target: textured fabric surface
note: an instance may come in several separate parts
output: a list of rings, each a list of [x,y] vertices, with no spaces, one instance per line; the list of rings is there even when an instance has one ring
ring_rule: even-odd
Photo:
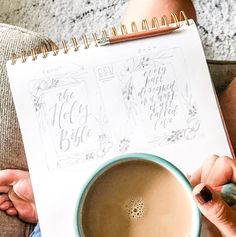
[[[39,224],[37,224],[34,229],[30,236],[28,237],[41,237],[41,233]]]
[[[28,237],[32,231],[33,227],[33,226],[30,225],[19,221],[17,218],[10,217],[4,214],[5,213],[0,213],[0,237]]]
[[[4,22],[10,24],[19,26],[47,35],[57,43],[63,39],[68,40],[72,37],[78,37],[87,32],[90,37],[92,32],[100,32],[104,29],[110,31],[112,26],[117,25],[121,22],[129,0],[101,0],[97,1],[85,0],[60,0],[54,1],[42,0],[38,1],[34,0],[1,0],[0,15],[0,22]],[[198,26],[201,37],[207,58],[217,60],[236,60],[236,0],[193,0],[196,9],[199,26]]]
[[[218,94],[222,92],[230,83],[236,75],[236,61],[220,61],[208,60],[208,66],[210,71],[211,77],[213,80],[216,90],[216,91]]]
[[[16,27],[11,26],[4,24],[0,24],[0,99],[0,170],[7,168],[27,169],[27,164],[24,151],[23,144],[16,114],[9,85],[8,83],[5,62],[9,59],[12,52],[20,53],[23,50],[27,51],[32,48],[37,48],[44,44],[48,45],[50,41],[46,38],[42,37],[35,33]],[[17,218],[8,217],[2,212],[0,212],[0,237],[20,237],[29,236],[30,231],[32,230],[32,226],[19,221]]]

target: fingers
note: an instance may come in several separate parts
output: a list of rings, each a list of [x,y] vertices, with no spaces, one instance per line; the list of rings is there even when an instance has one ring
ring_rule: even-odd
[[[236,160],[230,158],[225,156],[220,157],[216,155],[213,155],[206,159],[201,168],[198,169],[191,177],[190,181],[193,187],[200,183],[205,183],[209,184],[214,187],[217,186],[223,185],[223,184],[231,182],[236,183]]]
[[[11,186],[0,186],[0,194],[3,193],[8,193],[11,188]]]
[[[0,197],[0,209],[1,211],[5,211],[8,215],[12,216],[16,216],[18,214],[17,211],[13,205],[13,204],[9,199],[8,195],[6,194],[1,194]]]
[[[19,213],[17,211],[14,207],[10,207],[10,208],[6,210],[6,213],[11,216],[15,216]]]
[[[193,197],[203,215],[218,228],[223,235],[228,236],[236,236],[236,215],[234,211],[229,207],[211,187],[203,183],[196,186],[193,191]]]
[[[15,170],[1,170],[0,173],[0,194],[6,193],[7,194],[10,190],[16,179],[15,174]],[[1,201],[1,196],[0,199]]]
[[[30,180],[29,175],[30,174],[26,171],[11,169],[8,169],[4,170],[0,170],[0,194],[3,193],[8,193],[12,187],[13,186],[18,183],[20,183],[20,180],[26,180]],[[27,181],[29,182],[31,181]],[[31,186],[31,183],[30,184]]]
[[[9,198],[7,194],[1,194],[0,197],[0,205],[4,202],[9,200]]]
[[[224,156],[220,157],[215,161],[215,162],[211,170],[210,169],[208,175],[206,178],[204,182],[205,182],[211,185],[212,186],[216,186],[224,184],[231,182],[236,183],[236,161],[228,157]]]
[[[8,210],[8,209],[13,207],[13,203],[9,200],[9,198],[7,194],[1,194],[0,197],[0,209],[1,211],[5,211]]]
[[[194,173],[191,177],[190,182],[192,186],[193,187],[194,187],[198,184],[204,182],[206,182],[210,169],[211,170],[219,156],[215,155],[212,155],[204,161],[203,165],[195,172]]]
[[[7,194],[1,194],[0,197],[0,210],[4,211],[13,206],[11,200],[10,202],[9,198]]]
[[[202,168],[201,179],[199,183],[202,183],[207,182],[208,177],[209,173],[213,168],[215,164],[215,163],[218,159],[220,157],[216,155],[212,155],[204,161]]]
[[[13,189],[16,195],[20,198],[25,201],[29,201],[34,202],[34,197],[32,187],[31,181],[29,177],[28,178],[20,180],[20,181],[16,183],[13,187]]]
[[[38,218],[36,208],[34,202],[29,201],[26,201],[22,199],[15,193],[13,189],[11,189],[8,194],[9,198],[14,204],[14,206],[18,213],[18,217],[23,220],[29,223],[36,223]]]
[[[0,186],[13,186],[18,179],[19,179],[18,176],[18,171],[13,169],[7,169],[5,170],[1,170],[0,173]],[[24,172],[23,170],[22,172]]]
[[[11,207],[13,207],[13,205],[11,201],[6,201],[1,204],[0,205],[0,210],[5,211]]]

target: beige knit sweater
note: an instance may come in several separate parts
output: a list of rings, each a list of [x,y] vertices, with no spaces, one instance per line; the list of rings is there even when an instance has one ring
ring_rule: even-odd
[[[0,24],[0,169],[13,168],[27,170],[27,163],[25,157],[24,149],[20,130],[9,85],[7,77],[6,62],[10,57],[12,52],[16,52],[18,54],[23,51],[28,51],[32,48],[40,48],[42,44],[49,46],[50,40],[36,33],[25,30],[18,27],[11,26],[4,24]],[[0,237],[24,237],[28,236],[32,229],[32,226],[19,221],[17,218],[9,217],[3,212],[0,212]]]

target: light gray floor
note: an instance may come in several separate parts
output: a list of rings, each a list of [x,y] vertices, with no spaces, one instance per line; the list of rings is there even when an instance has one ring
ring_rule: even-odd
[[[50,0],[0,0],[0,22],[19,26],[47,35],[57,43],[64,39],[69,39],[74,36],[78,37],[85,33],[89,35],[93,32],[99,32],[104,29],[110,30],[113,25],[117,25],[121,21],[128,2],[127,0]],[[236,0],[193,0],[198,16],[199,30],[204,47],[206,55],[208,59],[225,60],[236,60]]]

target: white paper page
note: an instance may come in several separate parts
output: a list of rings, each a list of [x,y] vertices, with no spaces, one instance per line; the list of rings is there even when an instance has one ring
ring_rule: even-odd
[[[191,173],[199,167],[204,159],[211,154],[226,155],[232,156],[219,112],[200,40],[195,26],[192,22],[191,26],[184,26],[176,32],[166,35],[101,47],[92,47],[88,50],[82,49],[75,53],[72,49],[65,55],[61,50],[56,58],[50,54],[45,60],[40,55],[36,61],[27,60],[24,64],[18,62],[13,66],[8,61],[8,70],[10,83],[21,129],[31,176],[42,233],[42,237],[56,237],[76,236],[74,228],[76,205],[84,184],[95,170],[104,162],[119,154],[134,152],[143,152],[155,154],[172,162],[185,173]]]

